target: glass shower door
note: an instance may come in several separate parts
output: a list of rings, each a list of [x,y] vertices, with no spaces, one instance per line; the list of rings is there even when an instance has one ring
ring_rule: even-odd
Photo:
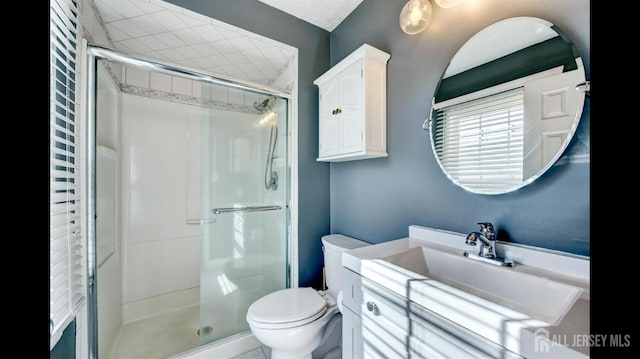
[[[257,299],[276,290],[286,288],[288,284],[287,265],[287,236],[288,232],[287,213],[288,191],[287,150],[287,99],[244,91],[245,105],[227,109],[210,108],[200,122],[200,173],[202,233],[201,249],[200,310],[200,344],[207,343],[249,330],[245,317],[248,307]],[[234,90],[237,95],[241,90]]]

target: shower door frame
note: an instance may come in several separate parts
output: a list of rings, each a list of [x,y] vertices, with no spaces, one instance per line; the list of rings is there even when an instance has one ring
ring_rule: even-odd
[[[90,359],[98,359],[97,306],[97,295],[96,216],[96,147],[97,143],[96,136],[97,123],[96,113],[97,80],[98,60],[104,60],[166,74],[259,93],[266,95],[274,95],[288,99],[287,111],[289,124],[287,136],[289,144],[288,149],[288,169],[289,196],[287,206],[287,271],[287,282],[289,287],[298,287],[298,266],[297,261],[298,237],[297,223],[298,203],[298,161],[297,150],[298,146],[297,123],[297,64],[298,54],[296,49],[294,64],[294,85],[291,91],[208,73],[196,69],[135,54],[131,54],[115,49],[82,41],[82,48],[85,61],[83,81],[86,85],[84,89],[85,107],[83,111],[85,128],[85,148],[86,158],[84,163],[86,180],[85,192],[86,204],[84,213],[87,263],[86,273],[87,303],[87,328],[88,352]]]

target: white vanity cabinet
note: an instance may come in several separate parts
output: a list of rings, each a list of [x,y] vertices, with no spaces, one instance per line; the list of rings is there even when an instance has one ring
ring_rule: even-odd
[[[361,307],[363,298],[362,289],[362,277],[358,274],[344,267],[343,285],[342,332],[342,359],[357,358],[364,358],[363,347],[361,316]]]
[[[516,267],[500,267],[470,259],[464,254],[467,247],[464,234],[410,225],[408,237],[349,250],[342,253],[342,264],[344,268],[343,297],[343,359],[378,358],[472,358],[495,359],[544,358],[583,359],[589,357],[589,348],[563,339],[578,335],[589,335],[589,260],[580,256],[551,252],[526,246],[497,243],[496,250],[499,255],[509,254],[509,258],[519,258]]]
[[[477,358],[490,359],[494,358],[515,359],[522,359],[523,357],[467,329],[462,327],[407,299],[344,267],[342,349],[342,358],[347,359],[380,358],[437,358],[441,357],[466,359]]]
[[[361,320],[362,336],[363,340],[362,349],[364,353],[377,353],[373,355],[367,355],[363,357],[379,356],[383,358],[424,358],[491,359],[495,358],[510,359],[521,359],[525,358],[435,313],[430,310],[403,297],[363,277]]]
[[[367,44],[364,44],[314,81],[319,89],[319,152],[318,161],[336,162],[389,156],[386,149],[386,65],[390,55]]]

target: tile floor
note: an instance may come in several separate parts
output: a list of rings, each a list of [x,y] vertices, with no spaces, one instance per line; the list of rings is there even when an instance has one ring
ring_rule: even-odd
[[[271,355],[270,348],[265,346],[260,347],[262,348],[257,348],[253,350],[248,352],[232,358],[233,359],[270,359]]]

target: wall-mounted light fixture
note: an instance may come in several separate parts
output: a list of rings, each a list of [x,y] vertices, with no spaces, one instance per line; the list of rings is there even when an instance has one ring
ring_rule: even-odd
[[[406,33],[411,35],[419,33],[427,28],[431,21],[433,9],[432,6],[428,0],[409,0],[404,6],[401,11],[399,18],[400,28]],[[445,8],[449,8],[457,5],[465,0],[434,0],[439,7]]]
[[[401,11],[399,19],[401,29],[408,34],[416,34],[424,30],[430,24],[432,15],[432,6],[428,0],[409,0],[404,6]]]

